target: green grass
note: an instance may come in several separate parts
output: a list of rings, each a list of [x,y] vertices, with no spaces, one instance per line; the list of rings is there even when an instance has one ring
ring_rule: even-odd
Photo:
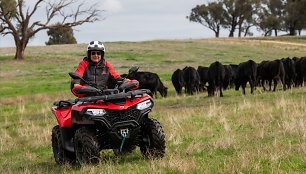
[[[32,47],[26,48],[26,59],[20,62],[12,60],[14,49],[6,48],[0,48],[0,173],[172,173],[306,173],[306,95],[305,88],[297,88],[283,92],[278,88],[277,92],[263,92],[262,88],[257,88],[254,95],[249,95],[251,90],[247,89],[247,95],[243,96],[240,91],[228,90],[224,91],[224,97],[207,97],[207,93],[202,93],[191,96],[176,96],[175,91],[171,83],[171,75],[178,68],[182,69],[186,66],[206,66],[217,60],[224,64],[237,63],[251,59],[257,62],[285,57],[298,57],[305,56],[306,46],[294,45],[281,45],[274,43],[267,43],[244,39],[209,39],[205,40],[172,40],[137,42],[118,42],[106,43],[107,51],[107,59],[119,73],[126,73],[132,65],[140,66],[140,71],[147,71],[156,72],[168,89],[168,97],[154,99],[155,105],[150,116],[159,120],[163,127],[166,137],[166,154],[164,158],[159,160],[144,160],[138,148],[134,153],[121,157],[115,157],[110,149],[100,153],[103,157],[100,163],[94,166],[57,166],[54,161],[51,144],[51,129],[57,122],[50,110],[53,101],[64,99],[73,98],[69,88],[70,82],[69,72],[74,71],[78,63],[83,58],[86,45],[75,45]],[[300,38],[288,38],[283,42],[294,42]]]

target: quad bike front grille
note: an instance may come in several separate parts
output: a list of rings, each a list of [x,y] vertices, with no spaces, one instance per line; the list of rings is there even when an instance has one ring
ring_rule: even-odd
[[[121,110],[123,111],[117,110],[108,110],[107,113],[106,117],[107,119],[111,124],[112,125],[118,122],[133,120],[137,121],[140,115],[140,111],[135,108],[137,107],[132,107],[125,110]]]

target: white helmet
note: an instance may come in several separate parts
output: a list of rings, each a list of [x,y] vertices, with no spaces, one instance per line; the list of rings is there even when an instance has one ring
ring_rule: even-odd
[[[87,52],[95,50],[96,51],[100,51],[105,52],[105,48],[102,42],[98,41],[92,41],[88,44],[87,51]]]

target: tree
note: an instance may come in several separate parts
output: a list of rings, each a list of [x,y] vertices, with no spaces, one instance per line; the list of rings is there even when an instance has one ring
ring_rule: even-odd
[[[256,15],[257,6],[259,5],[260,1],[256,0],[222,0],[224,11],[225,9],[225,15],[223,27],[226,28],[230,30],[229,37],[234,37],[234,33],[238,26],[238,36],[240,37],[242,32],[245,31],[245,33],[249,33],[248,31],[250,27],[254,25],[254,18],[253,20],[255,13]]]
[[[4,35],[12,35],[14,39],[15,43],[16,49],[15,59],[20,60],[24,60],[24,52],[30,38],[40,31],[48,29],[55,29],[59,27],[72,27],[84,24],[85,23],[91,23],[99,20],[99,14],[101,10],[96,9],[96,4],[89,6],[84,2],[78,4],[78,0],[37,0],[31,11],[30,7],[26,7],[25,0],[0,0],[0,15],[1,33]],[[45,4],[46,18],[44,21],[36,20],[32,19],[33,15],[37,13],[37,10],[41,8]],[[58,20],[61,19],[60,25],[55,24],[57,23],[52,23],[53,20]],[[68,10],[69,7],[73,7],[74,10],[71,8]]]
[[[263,2],[263,6],[260,8],[262,9],[260,13],[259,14],[259,20],[258,24],[260,29],[264,31],[264,35],[267,36],[267,35],[271,35],[271,34],[274,29],[275,36],[279,35],[277,33],[279,29],[280,31],[282,27],[284,22],[284,4],[283,0],[264,0]]]
[[[8,0],[0,0],[0,6],[3,7],[3,10],[2,10],[4,14],[8,14],[6,15],[9,20],[11,20],[14,16],[15,18],[16,12],[16,1]],[[5,24],[0,20],[1,24],[0,22],[0,33],[2,33],[5,29]],[[1,10],[0,13],[1,15]]]
[[[236,0],[222,0],[225,11],[226,11],[224,20],[225,20],[223,27],[228,29],[230,30],[229,37],[234,37],[234,33],[238,24],[238,11],[235,4],[236,4]]]
[[[46,42],[46,45],[65,44],[76,44],[77,42],[73,34],[73,31],[71,27],[55,27],[57,28],[52,28],[47,31],[49,38],[48,42]],[[59,22],[58,25],[60,25]]]
[[[249,31],[249,29],[253,26],[257,25],[256,17],[258,16],[258,10],[260,6],[261,2],[260,0],[245,0],[238,2],[239,6],[237,7],[239,12],[238,25],[238,37],[241,37],[241,35],[244,31],[245,35],[244,36],[248,35],[246,34],[251,34]]]
[[[198,5],[194,8],[193,8],[189,17],[187,15],[187,19],[188,17],[190,21],[197,22],[210,29],[215,32],[215,37],[219,37],[220,31],[220,27],[221,25],[224,21],[224,11],[222,7],[222,3],[220,2],[210,2],[212,3],[208,3],[208,5],[202,4],[204,5]]]
[[[285,4],[285,12],[286,12],[284,21],[285,23],[285,27],[284,27],[288,32],[289,30],[289,35],[296,35],[296,31],[299,30],[300,30],[305,26],[306,16],[306,9],[305,11],[306,4],[306,0],[287,0],[287,1]]]

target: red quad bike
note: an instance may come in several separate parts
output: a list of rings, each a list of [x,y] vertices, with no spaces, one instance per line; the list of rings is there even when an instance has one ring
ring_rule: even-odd
[[[114,89],[100,90],[96,88],[90,83],[86,81],[76,73],[68,73],[73,79],[81,79],[88,87],[80,89],[79,93],[84,93],[88,96],[72,100],[65,100],[54,102],[54,106],[51,109],[57,120],[58,124],[52,129],[52,145],[54,157],[57,164],[73,163],[77,160],[80,164],[97,163],[100,157],[100,151],[104,149],[112,149],[117,156],[125,153],[132,152],[138,145],[142,154],[148,158],[162,158],[165,153],[165,138],[163,128],[156,119],[148,118],[153,106],[153,99],[147,94],[151,92],[146,89],[131,90],[127,92],[122,92],[126,89],[134,88],[138,85],[138,81],[132,81],[124,83]]]

